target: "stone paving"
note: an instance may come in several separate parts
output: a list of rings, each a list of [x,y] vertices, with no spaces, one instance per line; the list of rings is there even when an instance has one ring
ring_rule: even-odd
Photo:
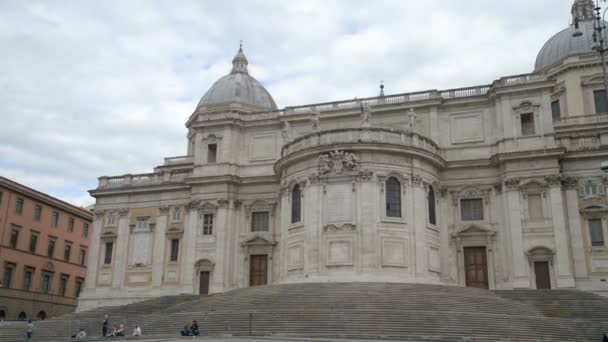
[[[388,341],[386,340],[370,340],[368,339],[364,340],[342,339],[320,338],[291,338],[287,337],[283,338],[275,337],[225,337],[221,338],[215,337],[200,337],[196,338],[186,337],[177,337],[173,339],[161,338],[163,339],[153,339],[139,340],[143,342],[179,342],[190,341],[213,342],[358,342],[375,342]],[[120,342],[131,342],[135,339],[122,340],[110,339],[107,341]],[[395,339],[390,341],[396,341]]]

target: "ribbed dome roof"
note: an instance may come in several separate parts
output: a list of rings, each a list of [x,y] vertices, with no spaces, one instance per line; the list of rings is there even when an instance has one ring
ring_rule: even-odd
[[[535,64],[535,72],[541,71],[546,68],[568,57],[580,54],[591,53],[594,45],[593,38],[594,29],[593,10],[594,7],[593,0],[576,0],[572,7],[572,11],[573,23],[578,21],[582,36],[577,37],[573,37],[575,30],[574,24],[556,34],[547,41],[541,49],[537,56]]]
[[[264,88],[260,82],[248,74],[247,65],[248,67],[248,61],[241,47],[232,61],[233,67],[229,75],[224,76],[216,81],[200,100],[198,106],[226,103],[241,103],[253,105],[267,109],[276,110],[277,106],[269,92]]]

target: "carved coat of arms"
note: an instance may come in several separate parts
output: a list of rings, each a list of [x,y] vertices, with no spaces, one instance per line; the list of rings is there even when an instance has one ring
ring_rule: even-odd
[[[359,164],[359,160],[357,156],[353,153],[342,151],[336,151],[325,154],[319,156],[319,174],[327,174],[333,170],[336,174],[341,174],[344,170],[351,171],[356,169]]]

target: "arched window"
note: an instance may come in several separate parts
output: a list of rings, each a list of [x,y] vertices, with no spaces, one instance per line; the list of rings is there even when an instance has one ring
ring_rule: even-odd
[[[6,320],[7,318],[7,314],[5,310],[4,309],[0,309],[0,321]]]
[[[47,315],[45,311],[41,310],[37,315],[36,318],[39,320],[45,320],[47,317]]]
[[[385,198],[386,206],[386,217],[401,217],[401,186],[399,181],[394,177],[390,177],[386,182],[386,189],[385,193],[386,199]]]
[[[18,316],[18,320],[22,320],[22,321],[27,319],[27,314],[25,312],[21,312]]]
[[[295,185],[292,190],[291,195],[291,223],[296,223],[301,221],[301,192],[300,187],[299,185]]]
[[[435,199],[435,195],[434,190],[432,186],[429,186],[429,190],[427,198],[428,198],[428,216],[429,214],[428,220],[430,224],[436,225],[436,220]]]

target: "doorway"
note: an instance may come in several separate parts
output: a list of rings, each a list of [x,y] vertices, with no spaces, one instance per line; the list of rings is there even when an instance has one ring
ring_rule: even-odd
[[[474,287],[487,289],[489,288],[488,279],[487,258],[486,247],[464,247],[465,278],[467,287]]]
[[[210,272],[208,271],[201,271],[199,277],[199,294],[202,295],[207,295],[209,294],[209,290]]]
[[[549,265],[549,261],[534,261],[534,267],[536,283],[536,289],[551,289],[551,285]]]
[[[250,286],[258,286],[267,284],[267,263],[268,255],[250,255]]]

